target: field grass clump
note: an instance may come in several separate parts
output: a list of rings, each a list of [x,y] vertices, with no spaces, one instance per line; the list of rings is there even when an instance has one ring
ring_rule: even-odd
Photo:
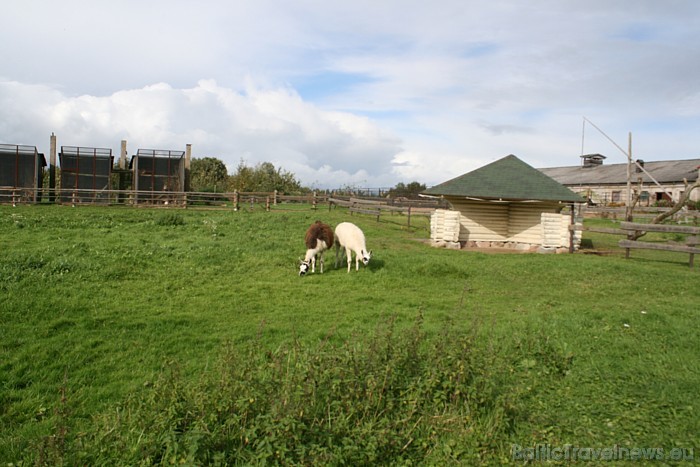
[[[160,215],[155,221],[156,225],[163,226],[180,226],[185,224],[185,221],[182,215],[176,212],[168,212]]]

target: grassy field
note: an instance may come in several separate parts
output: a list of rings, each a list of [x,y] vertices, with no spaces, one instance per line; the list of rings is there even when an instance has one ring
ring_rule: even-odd
[[[687,254],[639,251],[626,261],[611,235],[585,234],[586,248],[607,254],[542,255],[536,254],[491,254],[430,248],[422,241],[429,237],[427,218],[412,219],[412,229],[400,218],[350,217],[344,209],[312,211],[306,207],[268,212],[31,206],[0,208],[0,462],[13,465],[278,463],[283,464],[502,464],[537,446],[592,448],[664,448],[640,455],[672,463],[671,452],[688,460],[700,438],[699,412],[700,363],[697,333],[699,272],[687,268]],[[298,277],[298,258],[304,255],[303,234],[316,218],[332,225],[351,219],[363,228],[374,259],[358,272],[333,267],[333,254],[327,254],[325,273]]]

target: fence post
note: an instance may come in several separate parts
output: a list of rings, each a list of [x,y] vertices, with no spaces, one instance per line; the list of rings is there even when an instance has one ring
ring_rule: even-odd
[[[411,210],[412,208],[410,204],[409,203],[408,210],[408,227],[411,227]]]
[[[234,190],[233,198],[234,210],[234,211],[238,211],[239,209],[239,195],[238,190]]]
[[[269,194],[266,198],[266,211],[269,212],[270,210],[270,198]]]
[[[576,233],[574,229],[569,229],[569,253],[573,254],[575,250],[574,246],[575,240],[575,235]],[[570,226],[575,226],[575,204],[571,202],[570,207]]]
[[[274,194],[273,203],[274,206],[277,206],[278,202],[278,190],[274,190]]]
[[[317,193],[314,189],[312,203],[312,209],[315,210],[317,209]]]

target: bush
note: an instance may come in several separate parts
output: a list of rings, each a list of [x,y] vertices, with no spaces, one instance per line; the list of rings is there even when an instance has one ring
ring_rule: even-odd
[[[506,451],[493,440],[507,438],[519,416],[517,402],[524,379],[512,377],[514,365],[537,358],[551,367],[551,374],[557,374],[571,361],[557,357],[556,353],[533,344],[537,339],[516,342],[528,355],[511,362],[494,346],[473,333],[461,336],[446,330],[440,339],[426,340],[420,315],[412,328],[398,332],[392,320],[367,339],[350,341],[336,346],[324,341],[316,347],[307,347],[298,342],[270,351],[257,342],[241,353],[233,346],[226,346],[215,368],[193,381],[182,376],[178,363],[165,365],[159,379],[141,393],[96,420],[96,428],[66,444],[64,454],[52,456],[42,453],[41,458],[62,458],[78,464],[124,463],[145,465],[167,463],[207,464],[270,463],[299,464],[360,464],[485,462]]]

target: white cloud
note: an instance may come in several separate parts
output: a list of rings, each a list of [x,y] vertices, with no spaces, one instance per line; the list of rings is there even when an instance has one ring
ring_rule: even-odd
[[[68,144],[117,147],[126,138],[132,151],[140,147],[179,148],[190,142],[196,156],[217,156],[233,169],[242,158],[249,163],[268,161],[296,173],[306,183],[324,186],[361,184],[391,186],[400,181],[435,184],[511,153],[536,166],[577,164],[580,150],[618,156],[610,143],[590,128],[582,142],[582,116],[589,117],[623,145],[630,130],[634,133],[635,150],[649,160],[698,157],[695,141],[699,130],[700,62],[700,3],[692,0],[638,0],[632,5],[601,0],[540,0],[536,2],[439,0],[437,4],[402,0],[340,2],[259,0],[189,2],[184,0],[123,1],[111,3],[70,0],[55,2],[28,0],[4,4],[0,43],[0,141],[45,146],[52,131]]]
[[[138,148],[183,149],[186,144],[193,144],[193,157],[219,157],[232,169],[242,160],[251,165],[267,161],[287,170],[294,166],[304,182],[324,187],[360,182],[388,183],[392,159],[399,150],[397,139],[364,117],[335,111],[324,111],[304,101],[292,90],[286,88],[260,89],[250,84],[246,91],[236,91],[218,86],[214,80],[202,80],[192,89],[176,89],[163,82],[102,97],[85,95],[74,97],[65,96],[45,86],[30,86],[12,82],[0,82],[0,102],[5,110],[0,116],[0,125],[4,134],[21,135],[20,140],[3,141],[36,145],[45,151],[50,132],[57,135],[59,145],[106,147],[118,148],[124,138],[132,155]]]

